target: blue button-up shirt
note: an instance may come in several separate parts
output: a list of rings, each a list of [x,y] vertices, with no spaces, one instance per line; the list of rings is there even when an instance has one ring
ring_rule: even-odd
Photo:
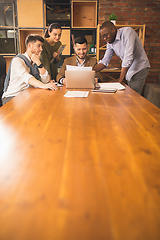
[[[98,61],[107,67],[114,53],[122,60],[122,65],[120,66],[124,67],[129,68],[126,75],[126,80],[130,81],[130,80],[134,74],[138,72],[144,68],[150,68],[149,60],[148,59],[140,40],[136,32],[130,27],[124,27],[119,29],[118,28],[115,40],[112,44],[107,43],[107,49],[104,56],[102,60]]]
[[[85,58],[82,64],[80,64],[77,58],[76,56],[76,62],[78,67],[84,67],[84,64],[86,59]]]

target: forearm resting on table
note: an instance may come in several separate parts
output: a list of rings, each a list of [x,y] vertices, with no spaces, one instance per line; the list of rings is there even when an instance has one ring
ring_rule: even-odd
[[[28,84],[34,87],[45,89],[47,89],[56,90],[57,88],[55,84],[54,85],[53,81],[51,81],[48,83],[44,83],[40,81],[33,77],[32,77],[28,80]]]
[[[122,67],[119,79],[120,84],[122,81],[123,81],[126,74],[129,68],[130,67]]]
[[[40,75],[44,75],[46,73],[46,69],[43,67],[38,69],[40,70],[39,71]]]
[[[94,71],[98,72],[105,68],[106,66],[101,63],[100,63],[94,67],[93,70],[96,70]]]
[[[96,76],[95,78],[95,84],[99,83],[98,82],[98,78]]]

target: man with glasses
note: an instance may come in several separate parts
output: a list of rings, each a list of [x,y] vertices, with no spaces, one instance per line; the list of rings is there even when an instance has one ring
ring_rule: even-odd
[[[109,21],[107,21],[102,24],[100,31],[101,35],[107,44],[107,48],[104,56],[102,60],[100,60],[98,64],[94,69],[97,72],[103,69],[108,66],[111,59],[114,53],[122,60],[122,66],[120,76],[118,81],[121,83],[124,79],[124,78],[128,81],[128,85],[137,92],[141,94],[150,66],[149,61],[143,47],[141,42],[136,32],[130,27],[125,27],[117,29],[113,23]]]

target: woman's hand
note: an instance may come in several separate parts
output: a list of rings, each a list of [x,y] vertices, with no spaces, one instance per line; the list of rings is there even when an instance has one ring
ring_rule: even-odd
[[[53,54],[53,58],[57,58],[58,54],[59,56],[58,52],[54,52]]]

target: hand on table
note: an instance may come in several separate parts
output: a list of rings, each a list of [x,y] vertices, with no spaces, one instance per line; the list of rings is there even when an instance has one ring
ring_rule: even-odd
[[[45,88],[48,89],[53,90],[57,90],[58,89],[56,85],[54,84],[54,80],[52,81],[53,80],[49,81],[46,85],[45,83]]]
[[[95,84],[99,83],[98,82],[98,78],[95,78]]]
[[[63,81],[62,81],[65,86],[66,84],[66,78],[63,78]]]

